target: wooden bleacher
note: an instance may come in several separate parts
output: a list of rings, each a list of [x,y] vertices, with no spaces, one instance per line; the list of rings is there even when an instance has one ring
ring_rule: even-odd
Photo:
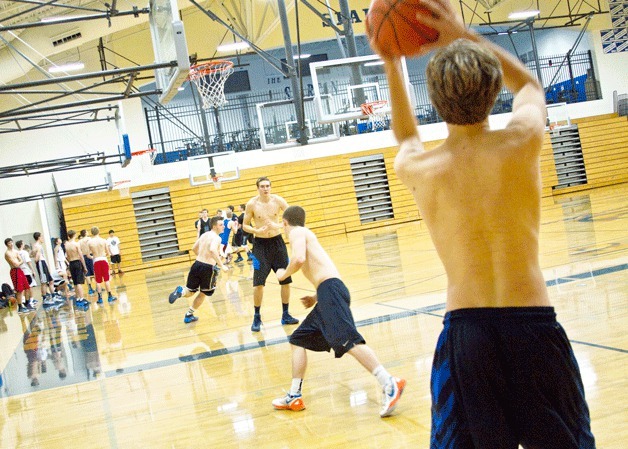
[[[393,166],[397,147],[374,150],[241,170],[240,179],[222,184],[221,190],[210,185],[191,187],[187,178],[167,183],[158,183],[130,188],[131,193],[168,186],[172,203],[180,255],[147,262],[142,260],[136,222],[131,198],[121,197],[119,191],[92,193],[62,199],[67,228],[78,231],[98,226],[106,239],[108,229],[114,229],[121,241],[122,267],[125,271],[157,267],[169,264],[190,262],[190,255],[185,253],[191,248],[196,238],[194,223],[201,208],[207,208],[211,217],[218,208],[244,203],[257,194],[255,182],[260,176],[268,176],[272,182],[273,192],[285,198],[289,204],[299,204],[307,210],[307,225],[321,237],[349,233],[387,225],[419,220],[419,213],[412,196],[395,175]],[[597,120],[589,118],[578,122],[587,174],[588,184],[556,191],[551,188],[558,183],[549,133],[545,138],[541,154],[541,168],[544,197],[628,181],[628,129],[626,117],[604,116]],[[395,219],[364,223],[360,221],[349,159],[383,153],[385,162]],[[427,148],[433,148],[441,142],[428,142]]]

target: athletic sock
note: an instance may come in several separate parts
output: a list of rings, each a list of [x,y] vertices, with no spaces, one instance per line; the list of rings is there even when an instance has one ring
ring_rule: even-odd
[[[261,306],[254,306],[255,314],[259,315],[260,313]]]
[[[288,313],[288,311],[289,303],[286,304],[282,303],[282,308],[284,313]]]
[[[303,379],[301,378],[293,378],[292,381],[290,392],[289,391],[290,396],[296,396],[301,394],[301,391]]]
[[[186,315],[186,316],[190,316],[194,314],[195,310],[193,307],[190,307],[187,312]]]
[[[391,376],[385,368],[381,364],[375,368],[371,373],[375,376],[382,387],[385,387]]]

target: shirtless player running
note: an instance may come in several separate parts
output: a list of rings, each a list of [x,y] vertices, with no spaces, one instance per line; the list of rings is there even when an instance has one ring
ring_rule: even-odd
[[[281,217],[280,213],[288,208],[288,203],[281,197],[271,193],[271,181],[266,177],[260,177],[256,183],[259,194],[251,199],[246,206],[242,227],[245,232],[256,235],[253,250],[253,254],[255,258],[253,265],[254,269],[253,288],[254,304],[255,310],[254,319],[251,328],[252,332],[258,332],[262,323],[260,311],[262,302],[265,283],[271,269],[275,272],[279,269],[284,269],[288,266],[289,260],[286,246],[281,234],[282,232]],[[283,310],[281,322],[283,325],[296,324],[300,321],[290,315],[288,309],[289,305],[291,276],[279,282],[281,286],[281,297]],[[255,227],[250,223],[254,221]]]
[[[312,310],[290,337],[289,341],[292,349],[292,385],[287,395],[271,402],[276,409],[298,411],[305,409],[301,393],[301,388],[307,365],[307,350],[322,352],[329,351],[333,348],[336,359],[348,352],[366,369],[373,374],[380,384],[383,395],[380,417],[387,417],[395,410],[407,381],[392,376],[381,364],[374,353],[357,330],[350,308],[350,293],[343,282],[335,265],[321,245],[313,232],[305,227],[305,210],[299,206],[289,206],[283,214],[283,224],[291,245],[292,255],[288,268],[276,270],[277,278],[281,280],[300,270],[316,289],[315,295],[301,298],[303,305],[307,308],[314,306]]]
[[[221,270],[225,271],[229,268],[223,264],[221,260],[220,253],[221,239],[219,235],[224,229],[224,222],[222,217],[216,216],[209,220],[210,231],[202,233],[195,243],[192,250],[197,256],[195,261],[190,270],[185,287],[177,286],[173,292],[169,295],[169,303],[172,304],[180,297],[189,297],[195,295],[198,291],[198,295],[194,300],[191,306],[184,316],[184,323],[192,323],[199,319],[193,314],[202,304],[206,296],[212,296],[215,290],[217,274],[214,268],[217,264]]]

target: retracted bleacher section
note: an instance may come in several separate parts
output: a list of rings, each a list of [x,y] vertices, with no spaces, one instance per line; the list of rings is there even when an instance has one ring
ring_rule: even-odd
[[[187,253],[196,240],[195,222],[201,209],[207,208],[210,216],[219,208],[245,203],[257,193],[255,182],[261,176],[268,176],[272,182],[272,192],[286,198],[288,203],[303,206],[307,213],[307,225],[321,237],[339,235],[373,228],[419,220],[419,213],[411,194],[395,175],[393,166],[397,147],[379,149],[241,170],[239,180],[222,183],[221,190],[209,185],[191,187],[187,178],[165,183],[157,183],[131,188],[131,193],[163,188],[169,189],[179,250],[178,254],[156,260],[145,260],[142,256],[136,218],[131,197],[121,197],[118,191],[93,193],[63,198],[63,206],[67,228],[78,231],[98,225],[104,238],[109,229],[114,229],[121,241],[122,270],[129,271],[177,263],[189,263],[195,256]],[[544,197],[628,181],[628,131],[626,117],[604,116],[574,122],[578,124],[587,174],[587,184],[560,190],[553,189],[558,183],[550,135],[546,133],[541,155],[541,169]],[[357,197],[350,163],[350,159],[380,154],[384,157],[394,218],[364,223],[360,220]],[[427,148],[431,149],[441,142],[427,142]]]

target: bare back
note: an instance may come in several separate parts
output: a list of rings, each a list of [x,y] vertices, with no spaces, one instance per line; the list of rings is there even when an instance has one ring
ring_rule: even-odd
[[[85,255],[89,256],[91,253],[91,251],[89,247],[89,241],[92,240],[88,237],[84,237],[78,241],[82,254]]]
[[[82,254],[79,243],[73,240],[69,240],[65,245],[66,257],[68,261],[82,260]]]
[[[89,249],[94,259],[101,258],[106,258],[109,253],[107,246],[106,240],[98,235],[92,237],[89,241]]]
[[[429,230],[448,277],[447,310],[474,307],[545,306],[550,303],[538,259],[538,246],[541,186],[539,160],[540,144],[534,138],[524,142],[510,130],[491,131],[483,128],[467,139],[448,138],[440,147],[428,152],[416,152],[403,146],[413,146],[412,140],[404,142],[396,161],[396,166],[413,164],[413,177],[400,171],[400,177],[413,194]]]
[[[304,263],[300,268],[305,277],[317,288],[324,281],[331,278],[340,278],[340,275],[335,265],[327,253],[320,244],[315,234],[310,230],[304,227],[299,226],[291,229],[289,236],[290,242],[292,246],[305,244],[305,259]]]

